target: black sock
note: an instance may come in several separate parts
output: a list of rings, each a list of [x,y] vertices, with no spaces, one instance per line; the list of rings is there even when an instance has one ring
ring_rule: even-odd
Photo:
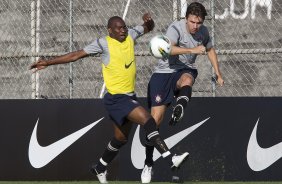
[[[100,158],[97,164],[93,166],[92,170],[93,169],[95,169],[95,173],[96,172],[95,174],[98,174],[102,173],[106,170],[107,166],[107,163],[102,160],[102,158]]]
[[[152,118],[151,118],[145,123],[144,127],[146,134],[146,135],[150,142],[152,142],[155,148],[161,153],[162,157],[166,157],[166,156],[170,155],[170,152],[167,146],[163,140],[161,138],[157,129],[157,126],[154,119]]]
[[[185,86],[184,86],[180,89],[176,100],[176,104],[181,104],[184,109],[191,98],[192,92],[192,87],[187,85]]]
[[[102,156],[99,160],[99,161],[96,166],[96,170],[100,173],[105,171],[107,166],[115,157],[118,153],[120,148],[125,144],[126,144],[126,141],[120,141],[115,138],[114,138],[108,143],[107,147],[104,152]]]
[[[151,143],[147,137],[146,136],[146,141],[145,146],[146,154],[145,165],[149,166],[153,166],[153,155],[154,147],[152,143]]]

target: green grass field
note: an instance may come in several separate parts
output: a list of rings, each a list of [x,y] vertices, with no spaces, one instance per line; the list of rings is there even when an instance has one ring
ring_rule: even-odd
[[[95,181],[63,181],[65,182],[57,181],[0,181],[0,184],[99,184],[99,182]],[[282,184],[282,181],[276,182],[267,182],[269,181],[263,182],[220,182],[194,182],[190,181],[192,182],[184,182],[184,184],[218,184],[216,183],[225,184]],[[139,182],[133,181],[135,182],[129,181],[109,181],[109,184],[137,184],[141,182]],[[171,182],[151,182],[154,184],[168,184]]]

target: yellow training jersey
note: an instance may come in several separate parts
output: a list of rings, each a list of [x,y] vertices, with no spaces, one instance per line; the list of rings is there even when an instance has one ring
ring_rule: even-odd
[[[102,64],[102,69],[104,80],[107,90],[111,94],[124,94],[134,92],[135,88],[136,69],[136,65],[134,53],[134,41],[129,35],[124,42],[120,42],[114,39],[109,36],[106,37],[108,46],[109,56],[109,63],[106,65]]]

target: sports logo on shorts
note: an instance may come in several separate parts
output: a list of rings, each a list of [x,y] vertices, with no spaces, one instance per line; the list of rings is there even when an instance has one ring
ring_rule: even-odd
[[[162,100],[161,96],[159,95],[158,94],[155,98],[155,102],[158,103],[160,103]]]

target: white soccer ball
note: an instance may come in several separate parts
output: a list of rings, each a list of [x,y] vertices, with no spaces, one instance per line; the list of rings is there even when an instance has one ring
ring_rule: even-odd
[[[150,51],[153,56],[157,58],[162,58],[166,59],[170,55],[171,49],[172,46],[170,41],[168,37],[164,35],[155,35],[150,41],[150,45],[149,43],[150,49]]]

